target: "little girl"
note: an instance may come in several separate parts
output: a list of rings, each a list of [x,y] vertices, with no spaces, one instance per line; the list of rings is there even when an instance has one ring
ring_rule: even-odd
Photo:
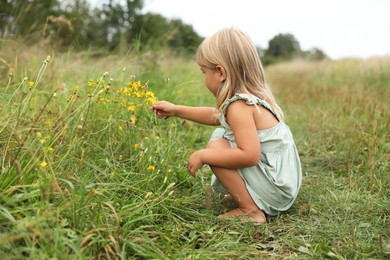
[[[296,198],[301,184],[301,166],[299,156],[290,130],[283,120],[283,112],[276,102],[264,78],[264,72],[255,46],[247,34],[236,28],[230,28],[221,30],[203,41],[198,49],[196,59],[204,76],[205,84],[209,90],[216,98],[216,108],[206,107],[193,107],[177,105],[164,101],[158,102],[151,107],[158,116],[163,118],[174,116],[208,125],[223,125],[214,131],[206,148],[193,153],[188,160],[187,168],[191,175],[195,176],[196,171],[205,164],[209,165],[213,171],[212,184],[213,188],[231,198],[237,203],[238,208],[218,216],[222,218],[240,217],[242,221],[253,221],[260,224],[266,222],[266,215],[274,216],[289,209]]]

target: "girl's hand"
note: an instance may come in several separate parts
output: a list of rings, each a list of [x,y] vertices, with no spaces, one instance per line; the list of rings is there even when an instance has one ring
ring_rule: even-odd
[[[196,171],[204,165],[202,158],[202,150],[200,150],[195,152],[189,157],[188,161],[187,168],[191,175],[194,177],[196,176]]]
[[[166,101],[160,101],[153,104],[151,108],[158,117],[163,118],[169,117],[171,116],[175,116],[176,110],[175,112],[176,105]]]

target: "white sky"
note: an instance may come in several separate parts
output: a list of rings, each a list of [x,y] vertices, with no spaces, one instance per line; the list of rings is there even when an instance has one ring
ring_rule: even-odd
[[[194,29],[199,35],[206,37],[225,27],[237,27],[247,32],[258,47],[268,48],[268,41],[280,33],[291,33],[299,42],[302,50],[307,50],[316,47],[320,49],[333,59],[348,57],[355,57],[364,58],[379,55],[390,55],[390,0],[144,0],[144,12],[158,13],[168,18],[180,18],[184,23],[192,25]]]

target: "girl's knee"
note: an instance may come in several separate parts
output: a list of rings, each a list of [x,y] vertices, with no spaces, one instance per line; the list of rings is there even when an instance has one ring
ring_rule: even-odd
[[[208,149],[217,149],[226,148],[224,149],[230,148],[230,144],[229,143],[226,139],[220,138],[221,139],[217,139],[211,140],[209,141],[206,147]]]

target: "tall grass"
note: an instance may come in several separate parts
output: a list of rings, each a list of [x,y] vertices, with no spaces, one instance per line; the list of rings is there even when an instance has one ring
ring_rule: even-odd
[[[94,57],[93,53],[58,53],[40,48],[23,46],[19,43],[2,42],[1,71],[0,157],[1,161],[0,187],[0,253],[2,259],[37,258],[81,259],[86,258],[222,259],[259,258],[387,258],[390,252],[389,217],[389,134],[390,58],[315,62],[297,61],[267,68],[268,79],[287,116],[287,122],[293,131],[303,164],[304,182],[298,201],[288,213],[272,219],[266,225],[259,227],[232,221],[219,221],[216,216],[233,205],[224,201],[210,190],[210,170],[205,166],[194,179],[186,171],[186,160],[191,152],[205,145],[213,129],[173,118],[159,120],[149,110],[149,105],[157,98],[190,105],[214,105],[213,98],[203,86],[202,76],[194,61],[149,53]]]
[[[299,112],[290,116],[299,121],[301,130],[296,132],[307,134],[301,138],[306,142],[302,152],[311,151],[310,159],[327,170],[332,174],[337,174],[350,178],[349,186],[357,188],[362,187],[373,192],[389,190],[388,176],[389,170],[389,140],[390,114],[389,110],[390,90],[390,83],[389,58],[377,58],[358,60],[348,59],[335,62],[326,61],[316,64],[298,61],[292,64],[274,66],[270,72],[273,81],[280,89],[282,101],[287,106],[294,105]],[[288,89],[288,95],[283,95],[285,89],[289,84],[294,86]],[[290,76],[284,77],[275,76],[284,72]],[[289,81],[291,76],[294,82]]]

